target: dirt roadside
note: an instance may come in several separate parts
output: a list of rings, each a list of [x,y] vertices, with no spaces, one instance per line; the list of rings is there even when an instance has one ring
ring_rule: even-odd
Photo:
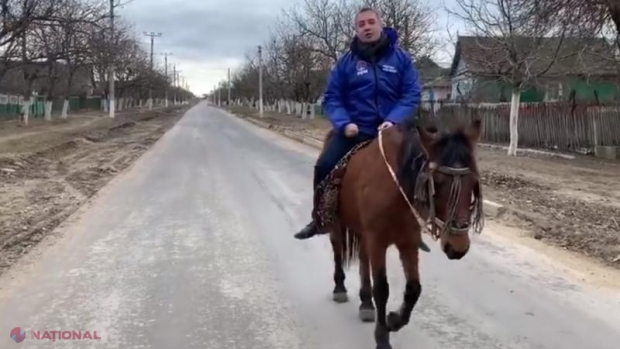
[[[576,155],[574,160],[527,153],[516,158],[508,158],[504,152],[491,147],[479,146],[478,151],[478,158],[483,184],[483,193],[486,199],[500,203],[507,208],[507,212],[495,219],[499,223],[527,231],[530,237],[550,245],[582,254],[604,264],[620,269],[620,163]],[[265,113],[263,118],[259,117],[256,111],[247,108],[233,107],[226,109],[239,116],[258,119],[271,125],[272,129],[281,131],[286,130],[300,132],[308,136],[321,140],[331,126],[326,119],[304,120],[286,115],[274,113]]]
[[[25,127],[20,126],[14,121],[0,122],[0,275],[39,242],[94,194],[120,172],[132,163],[177,122],[191,105],[185,105],[148,111],[121,111],[112,120],[102,113],[93,113],[73,116],[65,120],[58,120],[51,123],[37,122]]]

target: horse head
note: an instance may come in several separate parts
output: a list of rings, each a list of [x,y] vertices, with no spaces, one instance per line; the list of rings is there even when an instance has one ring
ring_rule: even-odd
[[[458,127],[452,132],[441,132],[415,125],[419,137],[408,137],[410,146],[404,148],[405,153],[401,165],[401,179],[405,177],[409,178],[409,192],[417,202],[425,202],[429,212],[429,221],[433,236],[440,239],[442,249],[449,259],[460,259],[467,254],[470,244],[469,232],[472,227],[478,234],[482,226],[482,204],[481,189],[475,155],[475,148],[481,134],[481,122],[476,120],[467,125]],[[420,154],[420,145],[424,154]],[[424,159],[419,155],[425,155]]]
[[[453,132],[430,132],[421,127],[417,127],[420,138],[427,160],[427,187],[430,206],[430,222],[434,232],[440,229],[439,235],[442,249],[449,259],[460,259],[467,254],[470,244],[469,231],[473,227],[478,234],[481,228],[482,208],[481,188],[475,155],[475,149],[481,134],[481,120],[476,120],[468,125],[459,127]]]

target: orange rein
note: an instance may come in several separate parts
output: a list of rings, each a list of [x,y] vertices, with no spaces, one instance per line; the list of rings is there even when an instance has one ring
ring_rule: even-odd
[[[427,226],[430,223],[424,220],[413,206],[399,183],[396,175],[390,164],[387,159],[383,145],[383,141],[382,134],[384,130],[379,131],[378,138],[380,151],[388,170],[392,177],[402,196],[405,200],[421,228],[423,233],[429,234],[436,241],[440,237],[435,234],[431,234]]]

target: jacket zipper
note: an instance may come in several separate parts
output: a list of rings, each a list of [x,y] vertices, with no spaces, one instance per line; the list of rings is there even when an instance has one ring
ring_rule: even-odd
[[[377,66],[377,62],[373,60],[372,67],[373,65],[374,83],[374,99],[376,111],[379,117],[381,118],[381,111],[379,107],[378,97],[379,91],[378,83]]]

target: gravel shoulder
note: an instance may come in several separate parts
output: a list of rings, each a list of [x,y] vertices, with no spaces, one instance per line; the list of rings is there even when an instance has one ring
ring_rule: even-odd
[[[131,164],[179,120],[190,105],[150,111],[131,110],[119,112],[113,120],[102,113],[77,114],[66,119],[49,122],[37,119],[25,128],[14,121],[0,122],[0,274],[48,235],[61,223],[115,176]]]

